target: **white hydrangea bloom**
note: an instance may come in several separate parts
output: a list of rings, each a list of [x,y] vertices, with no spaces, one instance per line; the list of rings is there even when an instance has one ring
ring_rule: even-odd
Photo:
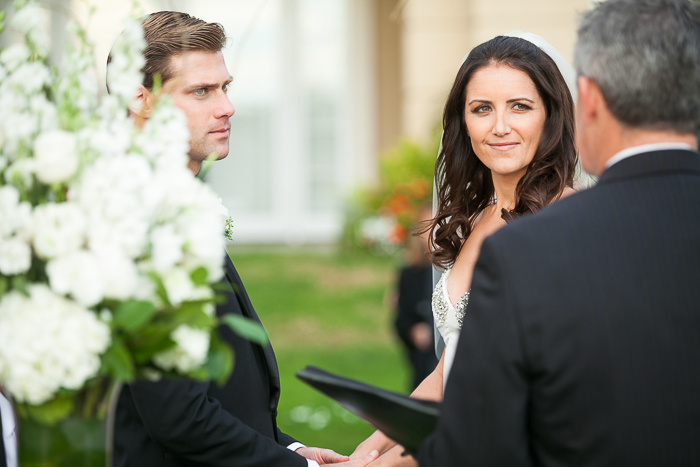
[[[7,276],[24,273],[28,271],[31,265],[31,250],[28,243],[18,238],[13,238],[9,239],[0,239],[0,273]]]
[[[80,177],[71,187],[71,200],[78,203],[87,214],[88,226],[87,236],[90,249],[95,251],[116,249],[129,258],[134,259],[143,255],[148,245],[148,231],[161,197],[152,184],[152,170],[145,158],[134,155],[127,155],[111,158],[101,157],[93,164],[85,168]]]
[[[152,246],[151,253],[151,262],[154,270],[159,273],[164,273],[176,265],[182,260],[184,239],[175,230],[172,224],[155,227],[151,233],[151,242]]]
[[[5,67],[8,72],[12,72],[21,65],[29,61],[31,53],[26,44],[22,43],[16,43],[7,47],[0,52],[0,62]]]
[[[50,83],[50,73],[48,68],[40,62],[33,61],[22,64],[11,74],[4,80],[3,84],[12,91],[16,92],[20,92],[26,95],[31,95],[41,91],[46,86]]]
[[[195,287],[188,272],[181,268],[177,267],[171,269],[160,276],[162,280],[170,303],[174,305],[178,305],[184,301],[193,299],[195,295]]]
[[[141,24],[135,20],[127,22],[122,33],[115,42],[112,49],[112,59],[107,69],[107,81],[111,95],[116,96],[122,104],[131,103],[142,81],[143,77],[140,71],[146,62],[142,52],[146,45]]]
[[[46,26],[44,23],[44,15],[41,9],[34,3],[28,2],[12,16],[11,25],[18,31],[26,36],[28,42],[32,44],[40,56],[45,57],[48,55],[49,45],[49,39]]]
[[[33,244],[38,255],[45,259],[49,259],[67,255],[81,248],[84,244],[87,226],[85,217],[79,206],[71,201],[62,203],[48,203],[37,207],[33,214]]]
[[[175,370],[181,373],[186,373],[202,365],[207,357],[210,341],[210,333],[184,325],[181,325],[171,333],[171,338],[176,344],[173,348],[169,349],[154,356],[154,363],[164,370],[168,371]]]
[[[101,281],[104,288],[104,297],[120,300],[127,300],[135,296],[140,279],[138,270],[133,261],[121,254],[115,250],[102,250],[96,254],[98,268],[100,272]]]
[[[51,260],[46,267],[46,271],[51,289],[56,293],[62,295],[70,294],[77,302],[86,307],[90,307],[99,303],[104,297],[104,285],[101,279],[100,268],[96,255],[84,250],[79,250]]]
[[[34,153],[36,173],[38,179],[43,182],[48,184],[64,182],[70,179],[75,173],[79,164],[79,157],[77,149],[77,139],[74,133],[61,130],[54,130],[42,133],[36,138],[34,144]]]
[[[28,238],[32,220],[31,205],[26,202],[19,203],[20,197],[19,192],[15,187],[6,185],[0,187],[0,238],[9,238],[16,235],[23,239]]]
[[[5,294],[0,301],[0,378],[17,402],[39,405],[51,399],[59,388],[78,389],[90,378],[96,375],[100,367],[100,356],[110,345],[110,329],[91,312],[72,301],[56,296],[43,284],[29,285],[29,298],[15,291]]]

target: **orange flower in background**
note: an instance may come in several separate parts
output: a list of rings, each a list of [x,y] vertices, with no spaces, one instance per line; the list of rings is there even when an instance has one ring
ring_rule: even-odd
[[[389,242],[395,245],[399,245],[403,243],[406,239],[408,235],[407,229],[402,225],[397,223],[392,227],[388,237]]]
[[[426,180],[420,179],[414,179],[408,186],[409,192],[412,197],[417,200],[422,200],[427,197],[430,191],[430,186]]]
[[[405,213],[411,209],[411,204],[410,200],[407,196],[403,195],[396,195],[389,199],[389,201],[386,205],[388,208],[394,215],[399,216]]]

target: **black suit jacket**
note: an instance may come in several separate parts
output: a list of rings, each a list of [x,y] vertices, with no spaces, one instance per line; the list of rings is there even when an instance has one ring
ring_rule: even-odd
[[[228,328],[222,326],[219,331],[222,338],[235,348],[235,368],[230,379],[222,388],[213,383],[205,383],[184,379],[166,379],[156,382],[139,381],[123,388],[117,407],[114,440],[114,467],[229,466],[252,467],[275,466],[303,467],[307,465],[305,458],[285,448],[295,439],[280,432],[276,425],[277,407],[280,394],[279,374],[273,350],[269,345],[264,348],[239,337]],[[259,322],[241,281],[230,259],[226,256],[224,283],[232,285],[226,294],[227,302],[217,308],[217,315],[230,313],[241,314]]]
[[[435,433],[425,442],[419,453],[420,466],[681,466],[700,465],[700,155],[690,151],[664,151],[637,155],[621,161],[604,172],[596,187],[560,201],[540,212],[512,223],[484,241],[473,279],[471,294],[454,363],[447,384],[441,417]]]

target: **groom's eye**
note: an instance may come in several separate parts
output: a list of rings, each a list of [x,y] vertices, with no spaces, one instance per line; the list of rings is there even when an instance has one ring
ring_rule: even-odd
[[[193,93],[197,96],[203,96],[206,94],[206,90],[205,88],[201,88],[193,91]]]

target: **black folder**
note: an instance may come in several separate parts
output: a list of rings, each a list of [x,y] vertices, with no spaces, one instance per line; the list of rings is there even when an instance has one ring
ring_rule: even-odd
[[[440,404],[433,401],[412,398],[381,389],[370,385],[329,373],[316,367],[309,366],[297,372],[296,376],[303,381],[336,401],[342,406],[357,416],[365,420],[390,438],[403,446],[409,454],[415,454],[423,441],[435,428],[440,411]]]

